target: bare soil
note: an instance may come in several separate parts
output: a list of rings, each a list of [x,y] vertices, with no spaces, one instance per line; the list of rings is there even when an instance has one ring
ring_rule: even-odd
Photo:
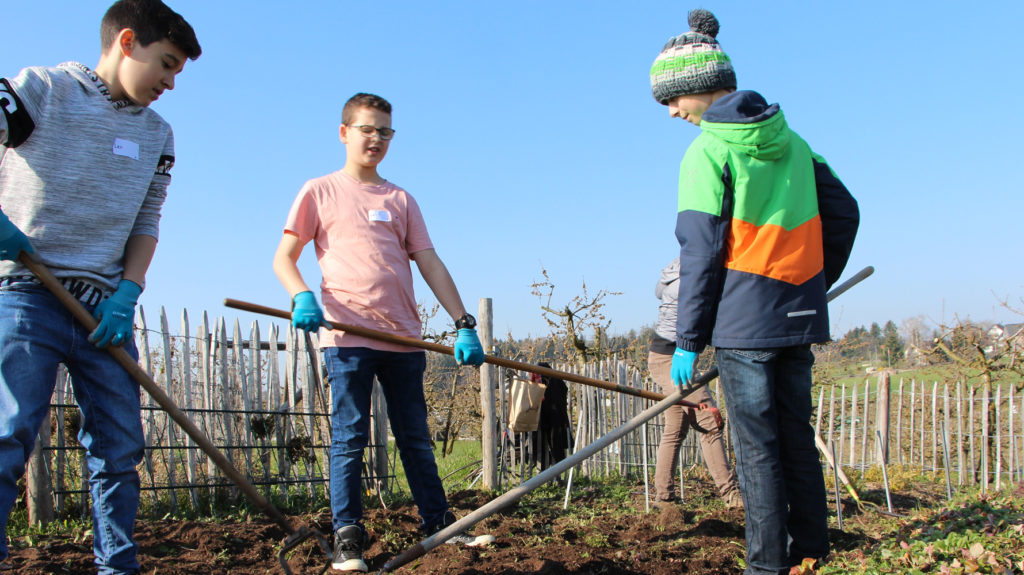
[[[744,553],[743,510],[725,509],[707,484],[687,485],[687,502],[646,512],[641,484],[624,501],[615,502],[595,491],[574,490],[571,513],[562,510],[562,498],[528,498],[478,523],[471,531],[492,533],[498,539],[490,547],[474,549],[444,544],[394,572],[467,575],[488,574],[601,574],[614,575],[739,574]],[[276,558],[286,534],[279,526],[258,516],[246,521],[139,520],[135,537],[141,545],[140,561],[143,575],[226,574],[238,575],[284,573]],[[69,536],[48,536],[30,547],[23,541],[13,540],[10,560],[14,572],[26,575],[95,573],[90,540],[76,542]],[[384,509],[367,509],[365,522],[370,532],[370,546],[365,555],[371,573],[379,571],[389,561],[424,538],[417,532],[418,516],[412,504]],[[873,511],[862,512],[847,504],[847,532],[829,529],[835,551],[862,549],[872,544],[868,529],[857,529],[857,522],[870,522]],[[311,540],[291,552],[289,564],[295,574],[319,574],[326,566],[327,558]],[[488,494],[472,490],[450,493],[450,503],[460,517],[489,502]],[[330,516],[326,511],[315,514],[288,517],[295,527],[306,526],[330,533]],[[899,511],[929,503],[916,496],[901,495],[894,503]],[[861,493],[866,498],[884,501],[884,495]]]

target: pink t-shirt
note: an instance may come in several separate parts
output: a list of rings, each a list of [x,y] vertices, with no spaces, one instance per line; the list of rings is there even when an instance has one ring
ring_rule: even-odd
[[[322,275],[321,293],[326,319],[408,337],[421,338],[421,322],[415,301],[410,255],[433,247],[422,214],[413,197],[401,188],[389,182],[381,184],[363,184],[341,170],[309,181],[301,189],[290,211],[285,227],[286,231],[296,234],[303,243],[313,240]],[[375,340],[334,330],[321,329],[320,347],[362,347],[390,351],[411,351],[415,348]]]

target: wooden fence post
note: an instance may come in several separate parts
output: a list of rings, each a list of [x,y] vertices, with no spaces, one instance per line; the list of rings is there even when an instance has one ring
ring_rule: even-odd
[[[187,311],[183,309],[181,318],[182,324],[181,366],[180,373],[184,397],[184,406],[187,417],[195,423],[196,418],[192,412],[194,405],[192,383],[191,357],[189,335],[190,329]],[[197,476],[197,455],[194,441],[186,435],[186,473],[187,481],[190,485],[189,492],[193,512],[197,512],[199,508],[198,494],[195,487]]]
[[[975,387],[970,387],[968,395],[968,423],[969,445],[969,457],[968,463],[970,471],[970,485],[976,484],[977,480],[975,461],[975,446],[974,417],[975,411],[974,407],[975,399]]]
[[[861,442],[861,469],[866,470],[871,459],[870,455],[867,449],[867,439],[869,434],[870,424],[870,379],[865,379],[864,400],[862,408],[863,416],[863,420]]]
[[[482,421],[481,425],[482,485],[485,489],[493,489],[497,488],[496,426],[494,394],[494,389],[496,380],[494,367],[490,363],[485,363],[480,366],[480,400]],[[480,339],[486,353],[493,353],[494,348],[493,327],[493,310],[491,298],[480,298],[478,305],[478,315],[480,319],[478,323]]]
[[[201,323],[198,327],[196,336],[199,358],[199,367],[198,371],[201,396],[201,402],[205,408],[212,409],[214,405],[214,380],[213,376],[215,349],[212,345],[214,340],[211,338],[209,317],[204,310]],[[216,430],[213,413],[209,412],[202,419],[203,424],[202,429],[211,440],[216,443]],[[216,478],[217,468],[212,458],[206,456],[206,480],[212,484]],[[215,512],[215,497],[216,489],[212,487],[206,491],[210,501],[211,513]]]
[[[876,427],[881,437],[879,446],[882,458],[882,465],[888,465],[889,461],[889,437],[890,415],[891,371],[884,371],[879,375],[877,389],[876,418]]]
[[[957,449],[958,486],[963,486],[965,477],[964,444],[963,437],[963,394],[962,383],[958,381],[956,385],[957,437],[956,443]]]
[[[918,429],[915,424],[919,422],[916,418],[918,406],[918,381],[911,379],[910,382],[910,426],[907,431],[911,432],[907,436],[907,442],[911,445],[907,452],[906,461],[908,466],[912,466],[914,461],[913,454],[913,435]]]
[[[47,525],[54,519],[54,514],[52,494],[53,490],[48,469],[48,461],[49,457],[45,450],[50,446],[51,425],[50,410],[47,410],[37,436],[34,448],[28,461],[26,473],[26,492],[28,519],[29,525]]]
[[[162,337],[164,388],[169,398],[175,399],[172,354],[168,323],[165,308],[161,305],[160,312],[160,321]],[[168,480],[171,485],[176,484],[176,463],[177,455],[173,448],[166,450],[166,463]],[[163,418],[169,447],[178,447],[176,436],[177,427],[165,412]],[[170,501],[171,510],[177,510],[177,492],[173,489],[168,490]]]
[[[938,401],[937,390],[938,392],[938,382],[934,380],[932,390],[932,412],[931,423],[932,425],[931,442],[933,466],[933,471],[937,472],[941,468],[939,467],[938,436],[938,422],[939,422],[937,409]]]
[[[844,445],[846,425],[846,384],[841,384],[840,411],[840,419],[838,439],[838,447],[836,455],[836,465],[841,466]]]
[[[903,433],[903,406],[904,384],[904,380],[900,378],[898,391],[897,402],[896,433],[896,457],[897,463],[902,464],[903,462],[903,445],[902,441]]]
[[[65,433],[66,429],[64,415],[67,408],[62,407],[55,414],[57,450],[55,460],[55,487],[62,492],[65,488],[65,473],[67,461]],[[58,405],[65,405],[65,392],[68,375],[65,366],[59,365],[54,399]],[[56,497],[56,513],[64,512],[66,495],[59,492]]]
[[[943,415],[944,429],[942,430],[943,436],[943,444],[945,447],[943,454],[945,460],[944,463],[947,469],[952,464],[948,461],[949,457],[949,448],[951,437],[950,426],[951,428],[950,400],[949,385],[945,382],[943,397]]]
[[[995,430],[995,460],[993,468],[995,475],[995,489],[999,490],[1001,486],[1002,451],[1001,416],[1002,385],[997,385],[996,389],[995,406],[995,419],[993,423]]]
[[[982,421],[982,425],[979,450],[980,449],[982,489],[982,494],[986,494],[989,486],[989,449],[988,440],[990,433],[989,405],[991,400],[989,387],[986,384],[982,389],[981,417]]]
[[[828,419],[828,434],[826,443],[832,444],[834,441],[835,413],[835,386],[833,383],[830,387],[829,412]]]
[[[851,397],[851,412],[850,423],[849,446],[848,466],[854,470],[856,463],[857,428],[858,398],[858,384],[854,382]]]
[[[143,308],[140,304],[138,308],[138,318],[141,334],[140,339],[141,347],[139,351],[141,367],[152,377],[155,375],[152,363],[149,344],[148,332]],[[147,408],[144,419],[145,439],[145,447],[150,448],[154,445],[154,438],[157,433],[156,425],[155,402],[147,393],[144,400]],[[144,461],[151,485],[155,483],[155,468],[151,449],[145,449],[144,454]],[[159,503],[159,497],[156,490],[152,492],[152,502],[155,507]],[[63,449],[57,463],[63,470]],[[58,401],[63,402],[59,393]],[[63,424],[63,417],[58,423]],[[62,485],[63,481],[57,483]]]

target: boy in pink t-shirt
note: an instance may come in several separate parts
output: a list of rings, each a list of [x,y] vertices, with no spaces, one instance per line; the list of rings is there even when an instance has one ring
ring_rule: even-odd
[[[326,316],[295,265],[305,245],[312,239],[322,272],[321,294],[327,319],[410,337],[420,337],[421,325],[413,291],[412,260],[444,309],[451,315],[458,330],[454,356],[459,364],[480,365],[485,359],[472,316],[467,313],[451,275],[434,250],[417,203],[405,190],[380,177],[376,168],[386,154],[395,131],[391,128],[391,105],[381,97],[360,92],[344,105],[339,135],[346,148],[346,162],[342,170],[309,181],[301,188],[287,219],[285,231],[274,258],[274,270],[292,298],[292,324],[297,328],[309,331],[320,328]],[[369,439],[370,396],[374,377],[379,380],[386,399],[389,418],[412,493],[422,519],[420,529],[431,535],[456,521],[447,501],[432,452],[422,380],[426,362],[425,352],[325,328],[321,345],[332,393],[332,441],[330,457],[331,503],[335,545],[332,568],[344,571],[368,571],[362,557],[367,538],[362,523],[361,486],[362,456]],[[459,534],[448,541],[474,546],[489,543],[494,537]]]

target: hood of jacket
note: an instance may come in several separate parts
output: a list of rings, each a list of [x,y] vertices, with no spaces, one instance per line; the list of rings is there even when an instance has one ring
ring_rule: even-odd
[[[770,161],[782,157],[789,145],[790,131],[778,103],[769,105],[759,93],[751,91],[737,91],[722,97],[715,101],[703,114],[700,126],[701,130],[717,138],[736,151],[757,159]]]
[[[109,88],[94,70],[80,63],[71,61],[60,64],[57,68],[63,71],[80,82],[84,90],[99,93],[109,101],[115,110],[124,111],[131,113],[139,113],[145,110],[146,108],[135,103],[129,99],[125,98],[118,100],[113,100]]]

